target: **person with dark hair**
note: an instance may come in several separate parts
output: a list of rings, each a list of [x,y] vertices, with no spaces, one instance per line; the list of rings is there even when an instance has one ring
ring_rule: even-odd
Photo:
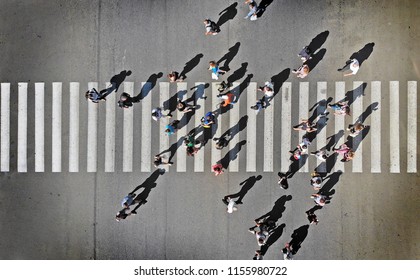
[[[177,120],[175,120],[173,121],[167,125],[165,127],[165,133],[169,136],[175,133],[178,128],[178,123],[181,121]]]
[[[223,173],[224,173],[224,169],[222,164],[221,163],[217,163],[213,165],[212,166],[212,172],[216,173],[215,174],[215,176],[217,176]]]
[[[321,188],[321,184],[323,180],[320,174],[315,171],[311,173],[311,179],[310,181],[311,185],[314,189],[315,190],[319,190]]]
[[[155,155],[157,156],[154,156],[154,162],[153,162],[155,167],[158,168],[159,168],[163,165],[167,165],[171,166],[173,163],[169,161],[169,160],[165,162],[163,161],[163,157],[159,155]]]
[[[212,124],[215,124],[216,120],[216,118],[213,112],[207,112],[205,116],[201,118],[201,126],[203,126],[205,128],[210,128]]]
[[[208,71],[209,69],[212,73],[212,79],[217,80],[218,80],[219,74],[221,73],[223,74],[227,72],[228,71],[222,70],[220,69],[218,64],[214,61],[210,61]]]
[[[263,256],[265,255],[263,255],[261,250],[257,250],[256,249],[255,254],[253,258],[253,260],[263,260]]]
[[[341,161],[343,162],[347,162],[353,159],[353,158],[355,154],[353,150],[345,144],[343,144],[337,149],[333,148],[333,151],[338,154],[342,155],[343,157]]]
[[[278,174],[279,178],[278,183],[282,189],[288,189],[288,185],[287,176],[285,173],[278,172]]]
[[[92,101],[93,103],[97,103],[101,100],[102,100],[106,101],[105,97],[101,94],[94,88],[90,89],[91,90],[86,91],[85,95],[86,99],[88,99]]]
[[[346,65],[341,68],[337,69],[337,71],[342,72],[346,72],[346,73],[342,75],[345,76],[356,75],[360,67],[359,61],[357,59],[353,58],[354,59],[348,60],[346,61]]]
[[[229,134],[224,136],[223,136],[219,138],[215,138],[212,140],[216,141],[216,145],[215,143],[216,149],[220,150],[224,148],[225,147],[227,147],[231,138],[231,135]]]
[[[305,46],[298,55],[298,58],[299,56],[304,64],[307,60],[312,59],[311,54],[312,56],[312,51],[310,50],[308,46]]]
[[[350,133],[349,136],[351,137],[355,137],[360,134],[361,131],[367,127],[368,126],[366,126],[359,122],[354,123],[356,124],[350,124],[346,130],[351,132]]]
[[[310,223],[311,224],[315,224],[317,225],[319,221],[317,218],[316,214],[314,212],[310,211],[306,211],[305,213],[307,214],[307,217]]]
[[[205,35],[216,35],[221,31],[219,26],[214,22],[209,19],[205,19],[204,22],[204,23],[206,30]]]
[[[320,206],[324,206],[326,202],[327,198],[325,195],[317,194],[313,194],[312,193],[311,198],[313,198],[315,203]]]
[[[182,82],[183,80],[183,79],[179,77],[179,73],[174,71],[171,71],[167,76],[169,80],[169,82],[173,83],[174,82]]]
[[[227,88],[228,90],[229,84],[224,81],[222,81],[218,86],[218,90],[220,94],[218,95],[217,96],[217,97],[221,97],[223,94],[223,93]]]
[[[259,221],[258,219],[253,221],[257,224],[247,230],[251,233],[255,234],[259,247],[265,245],[268,238],[271,233],[275,228],[277,224],[273,221],[268,219],[260,220]]]
[[[123,92],[120,97],[119,101],[118,102],[118,106],[121,108],[128,108],[133,106],[134,98],[131,97],[128,93],[124,92]]]
[[[184,143],[186,150],[188,156],[193,156],[199,151],[201,144],[201,142],[197,140],[194,139],[194,137],[193,133],[191,133],[184,137]]]
[[[294,150],[293,151],[289,151],[293,156],[296,160],[300,159],[301,155],[307,153],[307,151],[308,147],[311,143],[305,134],[302,138],[302,142],[298,144]]]
[[[293,260],[293,256],[294,256],[292,245],[291,245],[288,243],[286,243],[284,248],[282,250],[283,256],[285,261],[286,260]]]
[[[255,15],[257,11],[257,6],[258,6],[256,2],[257,1],[251,0],[246,0],[245,3],[246,4],[248,4],[249,9],[249,13],[243,18],[247,19],[252,17],[251,16]]]
[[[177,107],[178,111],[185,113],[193,111],[196,107],[195,105],[190,105],[185,102],[184,102],[180,100],[178,100],[178,102]]]
[[[256,104],[250,107],[251,109],[256,110],[256,114],[258,114],[261,110],[266,108],[267,106],[265,101],[265,97],[262,98],[258,100],[257,100]]]
[[[334,104],[327,104],[328,107],[334,110],[334,114],[337,115],[346,115],[350,116],[350,108],[347,101],[342,101],[344,102],[338,102]]]
[[[292,73],[297,74],[297,77],[300,78],[304,78],[309,74],[310,70],[308,65],[306,64],[304,64],[297,69],[293,69]]]
[[[258,87],[258,91],[262,91],[264,94],[265,98],[269,98],[273,97],[274,93],[274,86],[270,81],[266,81],[263,87]]]

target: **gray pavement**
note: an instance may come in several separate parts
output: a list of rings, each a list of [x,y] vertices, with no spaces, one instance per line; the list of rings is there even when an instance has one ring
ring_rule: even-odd
[[[247,232],[254,219],[268,212],[282,196],[291,195],[293,199],[286,201],[278,224],[286,224],[278,239],[267,251],[264,259],[282,259],[281,249],[297,228],[305,238],[294,259],[420,259],[419,198],[419,173],[406,174],[407,131],[407,81],[418,81],[420,74],[420,1],[321,1],[273,1],[260,19],[255,22],[244,20],[248,8],[240,1],[236,7],[237,14],[221,26],[222,32],[216,36],[204,36],[203,18],[209,17],[217,21],[220,12],[236,1],[21,1],[2,1],[0,12],[0,51],[2,58],[0,82],[11,82],[11,172],[0,174],[0,259],[250,259],[258,247],[254,236]],[[364,173],[352,173],[350,167],[340,176],[330,203],[316,212],[321,223],[307,227],[305,212],[313,206],[308,173],[298,173],[289,181],[290,187],[286,192],[277,186],[277,172],[280,168],[280,156],[275,156],[273,172],[263,172],[263,143],[257,147],[257,173],[245,173],[245,157],[239,157],[240,171],[215,177],[209,172],[193,173],[193,162],[188,159],[186,173],[178,173],[173,170],[157,178],[155,187],[148,189],[147,203],[140,208],[138,215],[118,223],[114,219],[123,196],[145,181],[153,172],[104,173],[104,120],[98,122],[98,173],[86,173],[87,117],[86,102],[80,98],[80,172],[72,174],[68,171],[68,98],[63,97],[63,172],[51,174],[51,113],[48,109],[45,114],[46,173],[34,173],[34,119],[28,119],[28,173],[16,173],[17,128],[17,82],[29,82],[29,93],[34,87],[33,82],[46,82],[46,98],[51,92],[51,82],[63,82],[64,92],[70,81],[80,82],[81,88],[92,80],[103,84],[122,70],[130,70],[134,73],[126,81],[145,82],[154,73],[165,73],[158,81],[166,81],[165,75],[171,70],[181,71],[186,63],[198,54],[204,55],[197,67],[186,75],[190,88],[196,82],[212,82],[207,68],[209,60],[219,60],[236,42],[241,43],[238,52],[229,65],[232,72],[248,62],[246,75],[253,74],[252,81],[260,84],[286,69],[300,66],[296,54],[317,35],[327,30],[330,34],[322,46],[327,52],[306,80],[310,83],[309,105],[316,103],[316,81],[328,81],[328,96],[334,97],[333,82],[344,80],[337,70],[352,54],[371,42],[375,43],[373,52],[363,64],[356,77],[345,78],[347,90],[351,90],[352,81],[382,81],[382,173],[370,174],[370,158],[364,159]],[[400,80],[401,174],[389,173],[389,143],[387,127],[389,102],[387,83]],[[221,199],[224,195],[240,191],[239,183],[254,175],[264,176],[246,195],[238,212],[228,216]],[[274,155],[279,155],[281,134],[274,134]],[[292,119],[298,120],[297,98],[292,101]],[[116,127],[116,147],[122,146],[121,126]],[[264,126],[261,115],[257,122],[257,137],[262,136]],[[153,106],[160,104],[157,87],[152,96]],[[364,151],[369,151],[371,140],[368,134],[363,142]],[[159,153],[159,142],[154,140],[151,153]],[[288,79],[296,90],[299,81],[291,75]],[[153,122],[152,133],[158,138],[159,126]],[[334,126],[327,125],[327,135],[334,135]],[[274,100],[274,106],[280,109],[280,93]],[[122,111],[116,111],[117,123],[122,123]],[[116,162],[122,163],[122,153],[117,149]],[[292,133],[292,143],[298,144],[298,133]],[[241,102],[241,116],[246,113],[246,102]],[[241,141],[247,138],[245,130],[237,135]],[[51,99],[45,98],[45,108],[51,108]],[[210,159],[210,141],[204,151]],[[29,106],[28,117],[34,114],[34,106]],[[104,114],[106,106],[102,104],[98,114]],[[34,96],[29,94],[28,104],[33,104]],[[221,131],[228,129],[228,123],[224,121]],[[205,171],[211,169],[206,161]],[[366,98],[364,108],[370,104]]]

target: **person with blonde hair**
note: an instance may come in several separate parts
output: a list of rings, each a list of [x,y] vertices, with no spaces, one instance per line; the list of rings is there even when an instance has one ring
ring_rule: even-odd
[[[306,64],[304,64],[297,69],[297,70],[295,69],[291,72],[298,75],[296,76],[299,78],[304,78],[309,74],[310,70],[308,65]]]
[[[355,154],[353,150],[345,144],[343,144],[337,149],[333,148],[333,151],[338,154],[342,155],[343,157],[341,161],[343,162],[347,162],[353,159]]]
[[[359,122],[354,123],[356,124],[350,124],[346,130],[351,132],[350,133],[349,136],[354,137],[360,134],[360,133],[363,129],[368,127]]]

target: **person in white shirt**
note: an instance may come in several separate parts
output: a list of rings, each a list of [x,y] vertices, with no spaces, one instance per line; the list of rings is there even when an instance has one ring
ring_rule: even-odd
[[[356,75],[357,71],[358,72],[360,65],[358,60],[356,59],[352,59],[347,61],[345,66],[339,69],[337,69],[337,71],[342,72],[347,72],[343,75],[345,76]]]

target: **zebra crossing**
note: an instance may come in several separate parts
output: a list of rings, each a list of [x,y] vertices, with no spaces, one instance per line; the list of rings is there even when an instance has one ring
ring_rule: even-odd
[[[11,139],[11,110],[11,88],[16,86],[9,83],[1,83],[0,102],[0,172],[96,172],[100,171],[109,172],[152,172],[152,142],[159,141],[159,151],[167,150],[179,137],[187,134],[187,120],[183,118],[183,113],[176,112],[174,118],[182,120],[181,127],[173,139],[165,135],[163,131],[170,120],[163,118],[158,125],[151,119],[152,101],[152,91],[159,96],[159,105],[168,101],[174,89],[181,98],[188,90],[189,83],[184,82],[173,84],[166,82],[159,82],[154,88],[148,83],[124,82],[121,90],[136,96],[135,86],[140,86],[146,94],[142,97],[140,104],[123,110],[122,135],[116,135],[117,118],[115,110],[122,110],[117,107],[116,94],[110,94],[105,103],[98,104],[84,101],[84,85],[77,82],[71,82],[67,85],[60,82],[54,82],[50,85],[40,82],[33,83],[33,92],[28,90],[28,83],[17,83],[17,138]],[[376,104],[366,123],[370,125],[370,147],[365,147],[360,138],[354,139],[353,144],[357,147],[356,156],[351,162],[346,164],[336,161],[333,171],[349,169],[354,173],[370,172],[375,173],[387,172],[394,173],[417,173],[417,81],[407,81],[406,93],[401,92],[401,85],[399,81],[382,82],[374,81],[367,83],[356,81],[351,83],[354,99],[351,104],[352,115],[348,121],[356,122],[364,113],[364,103]],[[213,131],[215,136],[220,136],[222,124],[231,128],[237,125],[243,115],[247,115],[247,126],[241,134],[246,134],[246,144],[241,152],[229,164],[228,172],[241,172],[239,162],[243,159],[246,172],[273,172],[276,161],[282,171],[287,171],[290,165],[288,151],[298,143],[292,143],[292,125],[296,124],[302,119],[308,119],[310,113],[309,102],[309,94],[316,94],[317,100],[326,100],[330,95],[336,101],[344,99],[346,94],[346,82],[342,81],[331,83],[320,81],[316,83],[316,93],[310,93],[310,82],[285,82],[276,97],[280,102],[271,102],[269,106],[257,115],[251,108],[257,99],[257,83],[250,82],[239,99],[227,113],[218,115],[218,131]],[[178,172],[207,172],[206,167],[221,159],[225,153],[241,143],[237,135],[231,139],[227,150],[219,151],[210,141],[203,149],[210,149],[210,158],[202,150],[193,157],[194,165],[193,170],[187,170],[187,155],[179,148],[175,158],[175,166],[165,168]],[[207,88],[203,82],[195,82],[195,102],[199,107],[189,123],[199,127],[201,118],[207,111],[214,110],[218,102],[217,83],[211,83]],[[345,142],[340,135],[345,128],[345,118],[338,116],[334,118],[333,130],[338,144]],[[325,147],[329,136],[326,127],[319,126],[313,150]],[[400,99],[407,93],[407,127],[400,127],[400,118],[401,112]],[[34,117],[27,112],[34,112],[35,138],[28,139],[28,118]],[[104,119],[105,139],[98,139],[98,118]],[[384,157],[380,153],[389,148],[389,170],[382,170]],[[86,131],[82,131],[80,114],[82,110],[87,110],[87,122]],[[263,162],[257,162],[257,147],[258,143],[263,143]],[[51,171],[45,168],[47,149],[51,151]],[[80,139],[87,136],[86,154],[81,154]],[[263,119],[263,135],[257,135],[257,122],[259,118]],[[141,134],[136,134],[134,123],[136,118],[140,118]],[[46,130],[51,131],[51,147],[46,146]],[[69,106],[68,116],[63,116],[63,102],[68,102]],[[307,162],[298,172],[308,172],[313,169]],[[298,103],[298,117],[293,115],[292,102]],[[89,82],[86,88],[101,88],[97,82]],[[68,123],[68,134],[62,133],[63,121]],[[325,166],[317,160],[316,165],[321,172],[325,171]],[[152,134],[152,126],[159,126],[159,135]],[[52,108],[45,108],[45,99],[51,99]],[[122,148],[116,146],[117,137],[122,137]],[[62,149],[68,149],[68,158],[62,158]],[[122,153],[122,162],[116,162],[116,153]],[[245,101],[247,110],[241,114],[240,107]],[[51,85],[51,96],[46,96],[45,89]],[[11,160],[16,160],[16,170],[11,170]],[[240,82],[232,85],[233,90],[240,90]],[[316,108],[318,114],[326,109],[324,105]],[[68,161],[68,170],[63,170],[63,161]],[[28,97],[33,94],[34,104],[28,103]],[[80,168],[82,161],[86,161],[86,171]],[[34,158],[33,166],[28,166],[29,157]],[[134,148],[134,143],[140,143],[139,153]],[[104,154],[103,162],[99,162],[98,153]],[[273,153],[276,146],[280,146],[280,154]],[[370,171],[363,167],[368,162],[370,157]],[[33,154],[28,154],[28,145],[32,145]],[[280,143],[274,142],[276,135],[280,135]],[[389,145],[384,145],[384,137],[389,138]],[[386,113],[388,122],[380,123]],[[387,109],[381,105],[387,97]],[[99,106],[105,106],[105,111],[99,112]],[[12,142],[16,142],[16,149],[11,149]],[[81,99],[88,105],[81,107]],[[69,146],[63,147],[64,138]],[[407,139],[407,143],[402,143],[400,139]],[[299,139],[304,134],[300,130]],[[136,135],[142,139],[134,139]],[[51,124],[51,129],[45,126]],[[402,166],[402,159],[406,160]]]

